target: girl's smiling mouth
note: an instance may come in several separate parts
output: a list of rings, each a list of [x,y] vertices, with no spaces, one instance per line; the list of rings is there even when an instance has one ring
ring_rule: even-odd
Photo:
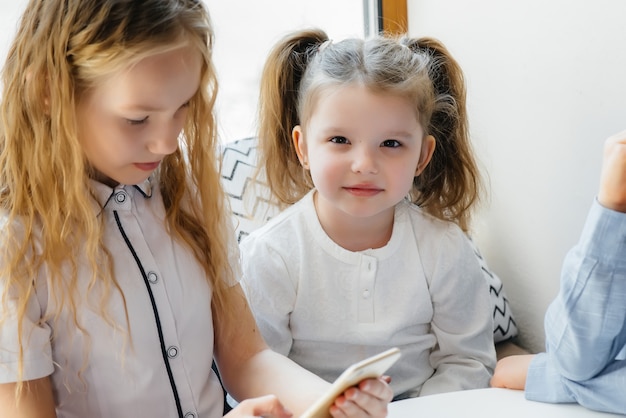
[[[343,189],[356,196],[361,196],[365,197],[369,196],[373,196],[383,191],[384,190],[380,188],[372,185],[362,184],[364,185],[357,185],[346,187]]]

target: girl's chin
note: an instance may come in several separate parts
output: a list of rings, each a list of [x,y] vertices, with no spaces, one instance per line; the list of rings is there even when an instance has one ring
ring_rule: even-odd
[[[100,172],[96,172],[92,177],[93,179],[110,187],[114,188],[120,184],[130,185],[141,184],[149,178],[153,171],[147,172],[141,172],[131,176],[112,178]]]

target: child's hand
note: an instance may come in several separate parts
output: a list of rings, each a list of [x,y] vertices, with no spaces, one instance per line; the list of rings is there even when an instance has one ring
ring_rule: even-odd
[[[330,409],[331,414],[334,418],[357,417],[386,417],[388,404],[393,399],[393,392],[388,384],[390,379],[387,377],[382,377],[378,379],[367,379],[360,382],[358,386],[350,388],[337,398]]]
[[[242,402],[225,416],[225,418],[250,418],[254,417],[273,418],[292,418],[293,414],[286,409],[274,395],[268,395],[262,397],[247,399]]]
[[[505,357],[498,361],[492,378],[490,384],[492,387],[513,389],[520,390],[524,390],[529,365],[535,355],[513,355],[511,356]]]
[[[605,140],[604,153],[600,184],[600,188],[598,196],[598,200],[604,207],[621,212],[626,212],[626,131],[623,131]]]

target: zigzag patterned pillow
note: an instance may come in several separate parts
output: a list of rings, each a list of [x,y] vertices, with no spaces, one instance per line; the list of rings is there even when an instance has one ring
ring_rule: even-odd
[[[471,238],[469,240],[479,261],[484,277],[489,285],[490,293],[490,299],[493,307],[494,335],[494,340],[496,343],[510,339],[518,335],[518,329],[515,321],[513,317],[509,302],[506,297],[501,279],[494,273],[489,268],[485,260],[480,253],[476,245]]]
[[[261,182],[255,182],[253,178],[256,167],[256,138],[252,137],[225,144],[222,155],[222,182],[231,206],[238,241],[262,225],[279,212],[279,208],[269,202],[269,190],[266,184]],[[489,269],[474,242],[470,239],[472,246],[479,261],[490,290],[490,296],[493,307],[494,333],[494,342],[498,343],[515,337],[519,332],[499,277]]]
[[[269,202],[269,189],[265,183],[255,182],[254,177],[256,166],[256,137],[238,140],[227,144],[223,149],[221,173],[223,187],[228,197],[233,216],[238,243],[244,237],[262,225],[279,212],[279,208]]]

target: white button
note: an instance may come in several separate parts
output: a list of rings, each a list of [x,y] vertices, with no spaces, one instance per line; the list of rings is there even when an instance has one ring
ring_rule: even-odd
[[[156,284],[158,281],[158,276],[155,272],[151,271],[150,271],[147,276],[149,282],[153,284]]]
[[[126,195],[124,192],[119,192],[115,194],[115,199],[118,203],[122,203],[125,202],[127,196]]]
[[[370,291],[367,289],[365,289],[362,294],[364,299],[368,299],[370,296]]]
[[[178,354],[178,348],[174,346],[170,346],[167,350],[168,357],[172,359],[176,358]]]
[[[191,412],[190,412],[186,414],[185,414],[184,418],[196,418],[196,414]]]

